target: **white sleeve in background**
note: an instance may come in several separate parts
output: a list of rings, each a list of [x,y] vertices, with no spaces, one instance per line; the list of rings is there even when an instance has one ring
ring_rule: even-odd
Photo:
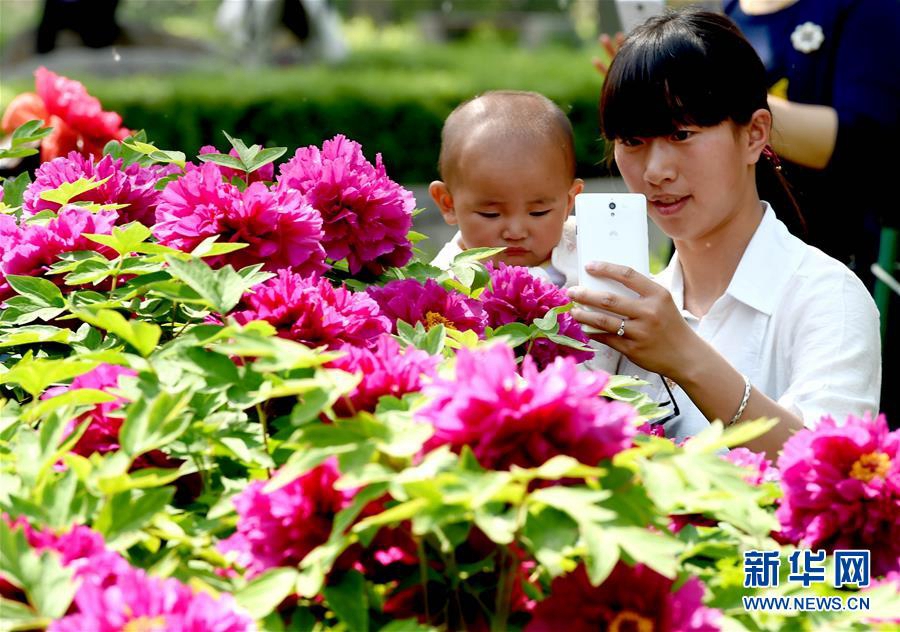
[[[454,258],[464,250],[459,245],[461,241],[461,233],[458,231],[451,240],[446,243],[441,249],[431,262],[431,265],[446,270],[448,270]]]

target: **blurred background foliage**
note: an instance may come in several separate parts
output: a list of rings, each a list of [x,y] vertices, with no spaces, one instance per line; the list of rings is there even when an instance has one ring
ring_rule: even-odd
[[[329,0],[339,14],[348,54],[339,61],[326,62],[294,54],[302,46],[286,29],[273,34],[271,63],[251,64],[234,50],[233,41],[215,26],[220,0],[121,0],[115,16],[129,37],[123,45],[90,53],[106,60],[67,67],[57,54],[27,57],[22,54],[41,15],[42,0],[0,0],[0,44],[3,48],[3,74],[0,106],[4,107],[15,94],[33,88],[32,69],[43,62],[51,69],[81,81],[108,109],[120,112],[127,127],[144,130],[159,147],[195,152],[203,144],[227,145],[221,129],[252,142],[296,148],[342,133],[362,143],[368,155],[381,152],[392,177],[401,182],[426,182],[435,178],[441,124],[452,108],[465,99],[492,88],[535,90],[555,100],[569,115],[575,127],[579,176],[588,178],[607,174],[597,124],[597,103],[601,82],[590,61],[601,52],[596,44],[598,0]],[[154,70],[152,65],[131,63],[137,55],[152,56],[154,49],[183,49],[186,63]],[[110,66],[111,54],[119,64]]]

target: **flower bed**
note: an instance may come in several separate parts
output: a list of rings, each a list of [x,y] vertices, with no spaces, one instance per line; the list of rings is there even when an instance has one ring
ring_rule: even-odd
[[[884,418],[823,420],[816,430],[802,430],[787,443],[776,465],[738,446],[772,426],[764,419],[723,430],[719,422],[681,447],[662,437],[651,422],[661,414],[629,378],[582,370],[586,338],[569,316],[566,296],[522,269],[480,264],[492,250],[466,251],[444,272],[416,260],[412,195],[392,180],[387,167],[342,135],[299,150],[275,167],[287,149],[249,146],[234,138],[227,154],[208,147],[195,159],[157,148],[118,123],[103,133],[64,112],[58,117],[71,134],[106,143],[103,157],[60,150],[60,135],[32,122],[19,128],[7,153],[24,155],[38,142],[47,159],[35,173],[4,181],[0,236],[0,607],[11,629],[92,630],[472,629],[755,630],[892,627],[900,616],[900,432],[889,432]],[[866,601],[867,608],[766,612],[747,607],[746,597],[788,597]],[[869,551],[870,577],[835,575],[847,550]],[[44,75],[88,112],[111,119],[78,85]],[[766,553],[780,568],[753,566]],[[797,583],[799,570],[815,575],[823,578]]]

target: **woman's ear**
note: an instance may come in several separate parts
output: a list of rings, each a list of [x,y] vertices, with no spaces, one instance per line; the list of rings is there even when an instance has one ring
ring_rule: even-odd
[[[768,109],[760,108],[753,113],[747,127],[747,160],[748,164],[753,164],[757,163],[763,150],[769,143],[772,126],[772,114]]]
[[[446,184],[442,181],[436,180],[431,183],[429,187],[429,193],[435,203],[438,207],[445,221],[449,225],[456,225],[458,222],[456,215],[452,196]]]

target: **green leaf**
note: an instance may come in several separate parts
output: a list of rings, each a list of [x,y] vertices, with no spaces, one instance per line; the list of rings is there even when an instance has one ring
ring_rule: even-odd
[[[197,157],[200,161],[205,162],[212,163],[240,171],[246,172],[245,166],[240,159],[226,154],[210,153],[208,154],[202,154]]]
[[[268,570],[256,577],[244,587],[234,593],[234,597],[238,604],[248,612],[253,619],[260,619],[270,614],[284,599],[293,594],[295,584],[298,578],[298,571],[294,568],[279,567]]]
[[[94,326],[114,334],[128,343],[144,357],[149,356],[155,349],[162,333],[160,327],[156,324],[133,320],[126,320],[119,312],[108,309],[100,309],[95,312],[89,312],[72,310],[73,314],[82,320]]]
[[[515,348],[526,342],[532,338],[532,328],[525,324],[520,322],[512,322],[491,330],[487,337],[492,338],[504,336],[509,346]]]
[[[523,532],[526,542],[530,542],[530,547],[539,563],[548,570],[553,578],[573,569],[576,564],[568,558],[573,554],[575,545],[579,536],[578,524],[564,512],[545,505],[529,508]]]
[[[215,270],[199,259],[194,259],[187,261],[182,261],[172,256],[166,256],[170,274],[174,277],[182,281],[206,300],[210,307],[217,313],[226,314],[236,306],[244,292],[252,286],[228,264],[221,269]]]
[[[61,292],[55,284],[45,279],[38,277],[11,275],[7,275],[6,279],[9,284],[17,293],[30,299],[34,305],[41,307],[47,307],[60,308],[66,306]]]
[[[132,222],[122,227],[114,227],[111,235],[95,234],[86,233],[84,236],[93,241],[107,246],[113,249],[121,256],[125,256],[136,251],[137,247],[148,239],[152,234],[149,228],[138,222]]]
[[[619,559],[619,546],[608,530],[593,525],[583,527],[581,533],[588,552],[588,558],[586,562],[586,567],[591,584],[598,587],[609,575]]]
[[[47,551],[39,555],[31,549],[21,528],[11,528],[5,520],[0,520],[0,573],[26,592],[29,603],[33,605],[40,616],[55,619],[64,615],[70,604],[78,585],[72,579],[72,571],[61,566],[58,554]]]
[[[73,182],[64,182],[59,187],[41,192],[40,199],[56,203],[62,206],[67,204],[73,199],[89,191],[97,188],[103,185],[112,176],[109,176],[101,180],[97,180],[93,177],[89,178],[80,178]]]
[[[96,366],[98,362],[69,359],[48,359],[44,358],[34,359],[31,350],[8,371],[0,374],[0,384],[9,383],[17,383],[31,395],[36,398],[51,384],[62,382],[87,372]]]
[[[192,250],[190,254],[195,257],[207,257],[230,253],[247,247],[249,244],[245,243],[231,242],[217,243],[218,235],[214,235],[203,240]]]
[[[275,147],[271,148],[262,149],[259,153],[248,162],[247,167],[248,172],[252,172],[267,164],[273,162],[285,154],[288,149],[285,147]]]
[[[153,516],[162,511],[171,500],[175,491],[173,487],[164,487],[145,491],[133,489],[117,493],[108,497],[102,507],[93,525],[94,529],[104,535],[107,542],[110,542],[118,537],[134,531],[139,530],[149,523]]]
[[[120,430],[119,436],[122,448],[128,455],[135,457],[150,450],[164,446],[181,436],[191,423],[192,418],[188,406],[192,394],[189,389],[179,393],[161,392],[149,402],[144,398],[134,402],[128,407],[128,414]]]
[[[654,532],[642,527],[610,527],[605,530],[618,544],[625,553],[637,562],[643,563],[666,577],[675,578],[679,565],[679,556],[684,549],[684,545],[676,539],[661,532]]]
[[[28,344],[52,342],[59,342],[64,343],[68,341],[72,332],[67,329],[63,329],[47,325],[32,325],[19,327],[14,330],[0,332],[0,348],[11,347]]]
[[[24,123],[15,129],[11,137],[11,146],[14,147],[39,140],[49,135],[52,131],[52,127],[44,127],[44,122],[38,119],[34,119]]]
[[[124,146],[140,154],[147,156],[153,161],[163,163],[174,163],[183,169],[186,164],[186,157],[183,152],[177,151],[160,150],[152,144],[135,140],[131,143],[123,142]]]
[[[326,586],[323,592],[329,606],[349,630],[367,632],[369,628],[368,607],[368,598],[365,588],[365,580],[361,573],[354,571],[348,571],[338,583]]]
[[[3,204],[12,207],[21,206],[24,200],[23,195],[25,190],[31,183],[29,172],[23,172],[17,176],[4,179],[3,184],[3,195],[2,200]]]
[[[474,248],[468,249],[456,255],[453,260],[451,266],[461,263],[469,263],[478,261],[489,258],[504,251],[506,247],[502,247],[498,248]]]
[[[610,497],[612,493],[606,490],[595,490],[579,488],[557,487],[551,487],[538,490],[531,494],[530,500],[550,506],[565,512],[580,524],[593,524],[606,522],[616,518],[615,513],[601,507],[596,504]]]

